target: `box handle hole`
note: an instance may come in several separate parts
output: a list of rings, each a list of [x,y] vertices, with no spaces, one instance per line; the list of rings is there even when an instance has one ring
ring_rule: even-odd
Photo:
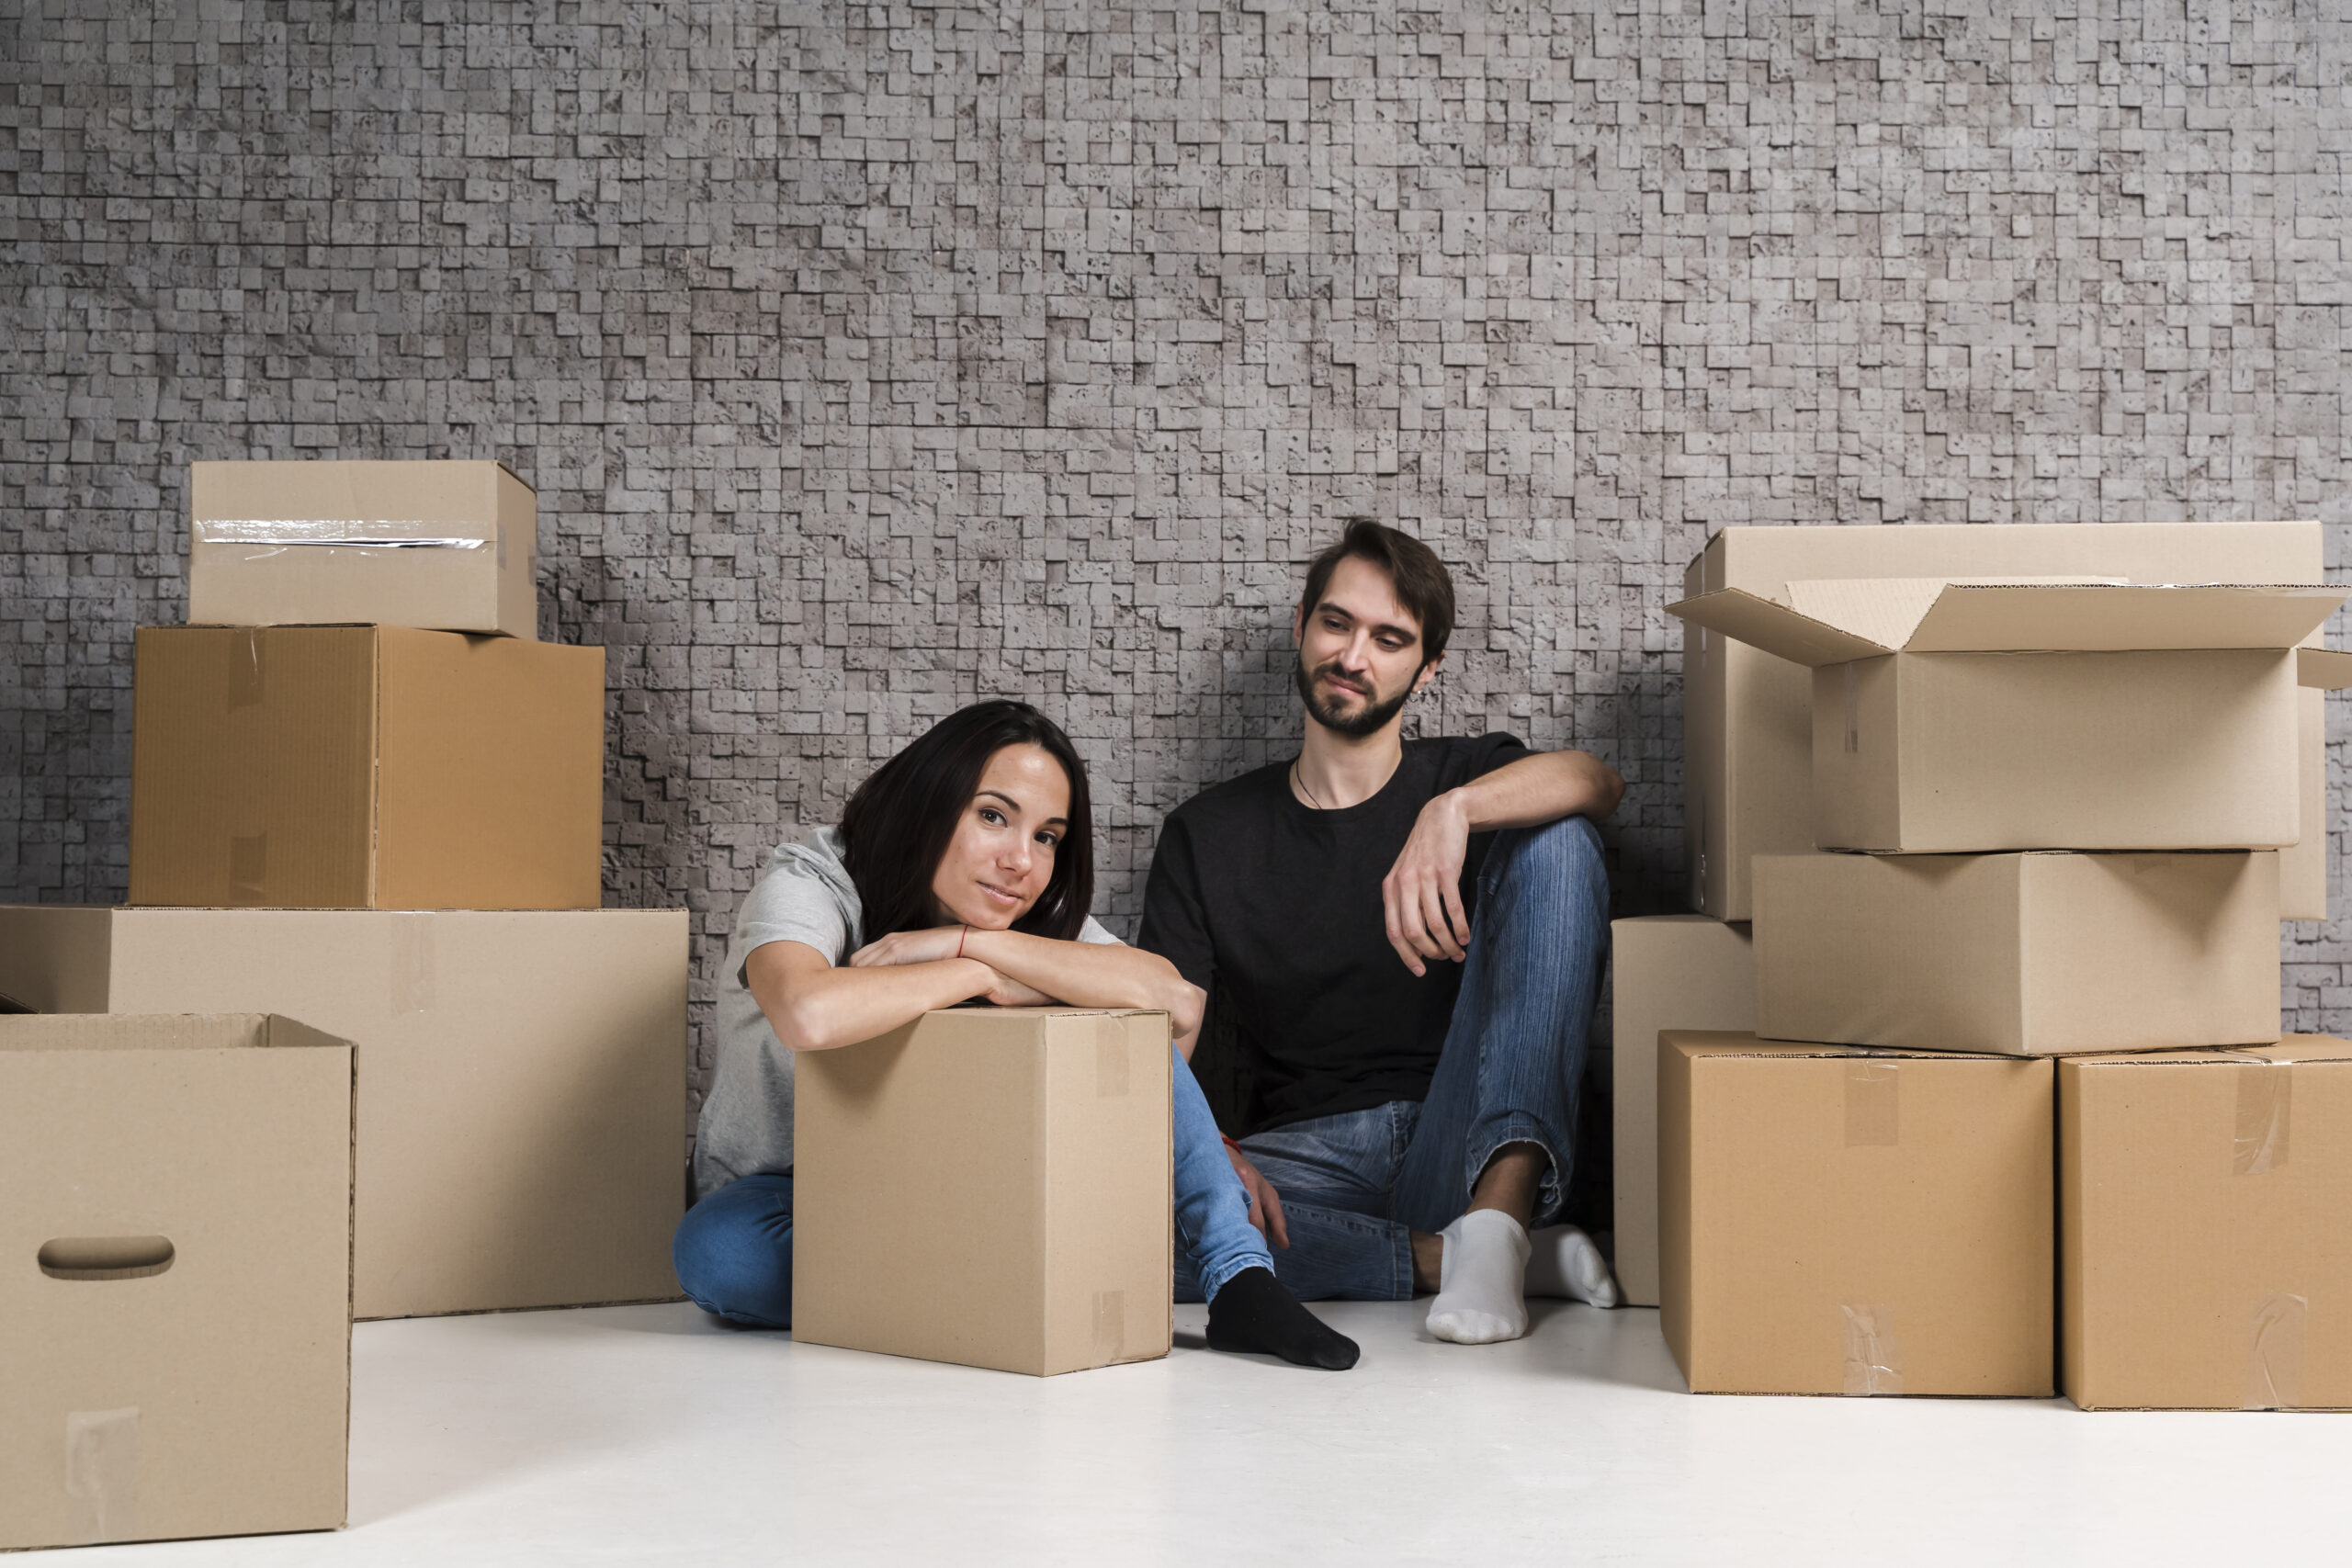
[[[166,1271],[175,1260],[175,1249],[170,1239],[158,1235],[52,1238],[40,1248],[37,1258],[42,1272],[51,1278],[74,1280],[108,1280],[150,1277]]]

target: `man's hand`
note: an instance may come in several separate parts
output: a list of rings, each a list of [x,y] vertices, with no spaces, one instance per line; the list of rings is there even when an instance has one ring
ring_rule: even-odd
[[[1428,959],[1464,960],[1471,924],[1460,899],[1459,884],[1469,836],[1468,808],[1456,790],[1433,797],[1421,810],[1407,843],[1382,886],[1387,939],[1414,976],[1424,976]]]
[[[856,951],[848,961],[851,967],[879,967],[945,961],[956,957],[966,933],[965,926],[953,925],[891,933]]]
[[[1274,1247],[1287,1249],[1289,1245],[1284,1214],[1277,1190],[1231,1143],[1224,1145],[1229,1161],[1250,1197],[1249,1222],[1261,1231]]]

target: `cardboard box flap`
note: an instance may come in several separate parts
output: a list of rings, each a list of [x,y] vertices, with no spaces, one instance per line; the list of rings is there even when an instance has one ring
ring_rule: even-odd
[[[419,462],[329,461],[195,462],[190,468],[191,530],[197,542],[277,546],[362,546],[399,548],[488,549],[499,545],[497,486],[500,476],[522,484],[503,465],[491,461],[423,463]]]
[[[2298,684],[2304,687],[2330,690],[2352,688],[2352,653],[2323,649],[2299,648],[2297,651],[2298,662]]]
[[[2274,1044],[2256,1044],[2103,1055],[2073,1058],[2068,1066],[2220,1066],[2245,1065],[2250,1060],[2299,1065],[2352,1064],[2352,1041],[2323,1035],[2289,1034]]]
[[[1945,585],[1902,647],[1904,651],[2129,651],[2182,649],[2290,649],[2318,628],[2345,600],[2344,591],[2327,587],[2269,585],[1984,585],[1955,582]]]
[[[255,1013],[192,1013],[187,1014],[22,1014],[0,1020],[0,1051],[84,1051],[345,1046],[350,1043],[277,1015]]]
[[[1850,1059],[2015,1060],[1996,1053],[1939,1050],[1935,1051],[1762,1039],[1751,1032],[1668,1030],[1661,1032],[1661,1045],[1671,1045],[1694,1057],[1820,1058]]]
[[[1895,650],[1849,629],[1825,622],[1745,590],[1728,589],[1702,594],[1668,605],[1668,614],[1801,665],[1816,667],[1882,656]]]
[[[1801,614],[1866,637],[1888,650],[1901,649],[1913,641],[1921,623],[1948,587],[2092,586],[2125,586],[2128,580],[2109,577],[2013,575],[1971,576],[1967,577],[1871,578],[1794,581],[1787,585],[1787,602]]]

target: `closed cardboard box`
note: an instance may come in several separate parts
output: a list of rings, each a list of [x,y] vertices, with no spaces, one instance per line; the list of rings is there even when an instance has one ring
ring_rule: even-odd
[[[0,1426],[0,1549],[334,1529],[345,1520],[354,1053],[347,1043],[281,1017],[0,1017],[0,1365],[7,1368]]]
[[[2102,576],[2138,581],[2318,583],[2324,569],[2319,524],[2277,523],[1728,527],[1720,531],[1685,572],[1684,596],[1740,588],[1785,604],[1792,581],[1969,575]],[[1719,919],[1744,921],[1752,918],[1751,855],[1812,852],[1812,675],[1810,670],[1754,647],[1689,626],[1684,644],[1686,830],[1693,907]],[[2282,854],[2282,909],[2289,919],[2327,917],[2326,834],[2315,828]],[[2321,822],[2325,763],[2322,693],[2307,689],[2297,694],[2302,820]]]
[[[305,1020],[358,1045],[355,1314],[374,1318],[676,1298],[669,1246],[684,1204],[687,918],[684,911],[457,912],[121,909],[0,906],[0,992],[43,1011],[272,1010]]]
[[[934,1011],[891,1033],[853,1046],[800,1055],[796,1064],[793,1331],[795,1340],[1042,1375],[1165,1356],[1172,1327],[1172,1179],[1170,1034],[1165,1012],[970,1008]]]
[[[494,461],[200,461],[190,465],[189,622],[199,626],[370,624],[535,637],[536,497],[528,485]]]
[[[2301,837],[2297,685],[2334,685],[2346,656],[2296,649],[2344,599],[2340,590],[2308,587],[1998,584],[1889,579],[1791,583],[1791,605],[1733,589],[1670,605],[1672,613],[1814,668],[1812,790],[1815,847],[1893,852],[1977,852],[2016,849],[2165,849],[2278,847]]]
[[[1753,961],[1749,929],[1690,914],[1619,919],[1611,927],[1614,1195],[1614,1268],[1623,1300],[1631,1306],[1658,1304],[1657,1095],[1657,1048],[1660,1032],[1667,1029],[1744,1031],[1755,1026]]]
[[[2276,854],[2239,853],[1757,856],[1756,862],[1756,1031],[1770,1039],[2038,1055],[2275,1041],[2279,1035],[2280,977]]]
[[[2065,1393],[2082,1408],[2239,1409],[2352,1408],[2352,1041],[2299,1034],[2265,1047],[2076,1058],[2059,1064],[2062,1360]]]
[[[137,632],[130,881],[132,904],[167,906],[407,908],[594,908],[601,899],[604,650],[402,628],[366,627],[143,628]]]
[[[2047,1396],[2053,1387],[2052,1074],[2050,1061],[1770,1043],[1745,1034],[1668,1031],[1660,1046],[1659,1163],[1662,1331],[1693,1393]]]

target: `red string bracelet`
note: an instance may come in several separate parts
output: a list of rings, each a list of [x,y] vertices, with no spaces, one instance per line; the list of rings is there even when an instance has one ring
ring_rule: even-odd
[[[960,959],[964,954],[965,941],[968,935],[968,923],[960,927],[958,946],[956,957]]]

